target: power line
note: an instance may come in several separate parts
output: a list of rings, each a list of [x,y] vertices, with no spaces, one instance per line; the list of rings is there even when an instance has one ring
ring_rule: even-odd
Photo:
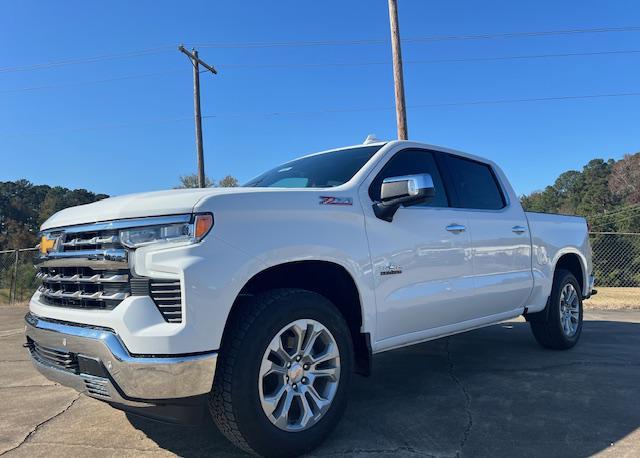
[[[76,127],[49,129],[45,129],[41,130],[16,132],[12,131],[0,132],[0,134],[14,134],[18,135],[33,134],[45,134],[61,132],[65,132],[69,133],[74,132],[83,132],[97,130],[138,126],[148,126],[166,124],[173,124],[179,122],[189,121],[194,118],[191,116],[171,117],[142,120],[138,120],[134,122],[126,122],[104,123],[91,126]]]
[[[417,60],[404,60],[404,64],[430,64],[445,63],[513,60],[572,57],[610,55],[639,54],[640,50],[615,50],[613,51],[579,52],[571,53],[557,53],[503,56],[472,57],[468,58],[451,58],[439,59]],[[346,62],[324,63],[297,63],[275,64],[220,64],[219,67],[232,68],[296,68],[337,67],[362,66],[389,65],[392,61],[370,61],[368,62]]]
[[[411,109],[417,109],[441,107],[469,106],[480,105],[535,102],[576,100],[585,99],[634,97],[640,96],[640,92],[635,92],[557,96],[530,98],[496,99],[436,103],[407,105]],[[202,119],[233,117],[274,116],[331,114],[359,112],[391,111],[395,108],[387,105],[386,107],[349,107],[302,111],[281,111],[246,113],[224,113],[216,115],[203,115]],[[8,133],[20,135],[39,133],[49,133],[63,131],[84,131],[115,127],[126,127],[136,125],[148,125],[180,122],[192,119],[191,117],[174,117],[140,122],[126,123],[117,123],[94,126],[88,126],[76,128],[51,129],[41,131],[19,132],[10,131],[1,133]]]
[[[640,213],[636,213],[640,208],[637,208],[629,214],[620,214],[613,218],[612,219],[603,221],[599,220],[599,222],[595,222],[594,225],[595,228],[599,228],[613,224],[617,224],[638,217],[640,217]]]
[[[595,228],[599,228],[612,224],[616,224],[627,221],[629,220],[640,216],[640,214],[632,214],[630,215],[624,216],[620,218],[616,218],[610,221],[603,222],[595,224]]]
[[[406,38],[401,41],[405,43],[412,43],[446,41],[473,40],[484,40],[488,39],[554,36],[599,33],[632,32],[640,31],[640,27],[636,26],[627,26],[623,27],[611,27],[567,29],[544,31],[512,32],[506,33],[471,34],[465,35],[436,35],[420,37]],[[306,41],[289,41],[230,43],[196,43],[191,45],[200,47],[217,48],[257,48],[303,46],[337,46],[360,45],[374,45],[387,44],[389,40],[383,39],[360,39],[358,40],[328,40]]]
[[[502,99],[492,100],[483,100],[463,102],[439,103],[433,104],[417,105],[409,106],[413,108],[434,107],[456,106],[473,105],[495,104],[528,102],[549,101],[571,100],[584,99],[608,98],[619,97],[640,96],[640,92],[628,92],[626,93],[592,94],[585,95],[565,96],[557,96],[533,98]]]
[[[5,73],[40,70],[64,66],[98,62],[117,59],[121,59],[137,57],[165,52],[167,52],[173,48],[173,46],[164,46],[160,47],[150,48],[140,50],[82,58],[76,58],[22,66],[6,67],[0,68],[0,74]]]
[[[607,213],[600,213],[588,215],[587,214],[586,218],[597,219],[605,218],[621,213],[625,213],[628,211],[633,211],[640,210],[640,204],[633,204],[617,210]]]
[[[582,95],[527,98],[501,99],[449,102],[445,102],[425,104],[417,104],[406,106],[411,109],[483,105],[534,102],[575,100],[586,99],[607,98],[640,96],[640,92],[629,92],[625,93],[593,94]],[[203,119],[209,118],[230,117],[271,116],[293,116],[323,114],[331,114],[357,112],[392,111],[394,107],[386,106],[388,107],[360,107],[338,108],[303,111],[283,111],[247,113],[228,113],[220,115],[212,115],[202,116]]]
[[[403,39],[402,43],[417,43],[447,41],[474,40],[503,39],[530,37],[561,36],[599,33],[640,32],[640,26],[624,26],[617,27],[586,28],[520,32],[459,35],[436,35]],[[167,52],[173,50],[173,45],[167,45],[158,47],[144,49],[133,51],[70,59],[21,66],[5,67],[0,67],[0,74],[27,71],[41,70],[65,66],[98,62],[117,59],[123,59]],[[220,43],[198,43],[189,45],[207,48],[233,49],[238,48],[267,48],[271,47],[324,46],[371,45],[381,45],[389,43],[387,39],[361,39],[359,40],[334,40],[300,41],[254,42]]]
[[[58,89],[62,88],[100,84],[119,81],[161,76],[171,74],[184,73],[180,70],[150,73],[126,75],[118,77],[103,79],[84,81],[51,85],[36,86],[5,90],[1,90],[0,94],[5,93],[12,93],[34,91],[41,90]]]
[[[609,51],[561,53],[522,55],[473,57],[469,58],[455,58],[420,60],[404,60],[404,64],[432,64],[466,62],[500,61],[547,58],[556,58],[590,56],[617,55],[640,54],[640,50],[615,50]],[[179,69],[171,71],[126,75],[118,77],[69,83],[28,87],[4,90],[0,90],[0,94],[7,93],[13,93],[64,88],[69,87],[91,85],[132,79],[136,79],[182,73]],[[366,66],[389,65],[392,61],[350,62],[320,63],[296,63],[274,64],[221,64],[217,67],[229,69],[260,68],[307,68],[330,67],[351,67]]]

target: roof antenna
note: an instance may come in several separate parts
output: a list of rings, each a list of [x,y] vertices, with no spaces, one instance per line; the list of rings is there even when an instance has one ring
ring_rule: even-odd
[[[369,134],[364,141],[363,144],[366,145],[374,143],[380,142],[380,141],[376,136],[375,134]]]

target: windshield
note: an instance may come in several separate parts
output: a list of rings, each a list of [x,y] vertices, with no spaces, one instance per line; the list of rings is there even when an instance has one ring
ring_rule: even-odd
[[[347,148],[297,159],[275,168],[255,178],[244,185],[246,187],[272,187],[295,188],[325,188],[339,186],[350,180],[383,145]]]

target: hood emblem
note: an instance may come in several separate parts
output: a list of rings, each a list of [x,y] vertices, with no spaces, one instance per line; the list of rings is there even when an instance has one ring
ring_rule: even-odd
[[[45,257],[49,252],[54,251],[58,248],[57,246],[59,241],[59,237],[54,236],[50,238],[51,236],[47,234],[41,236],[41,240],[39,246],[40,253]]]

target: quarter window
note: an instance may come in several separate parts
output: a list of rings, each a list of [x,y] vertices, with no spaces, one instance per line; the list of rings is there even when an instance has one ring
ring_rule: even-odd
[[[447,163],[453,187],[457,196],[457,207],[473,209],[497,210],[505,207],[505,201],[495,176],[489,165],[468,159],[455,156],[448,156]]]
[[[444,186],[436,162],[432,153],[428,151],[413,149],[405,149],[395,154],[382,169],[373,181],[369,189],[369,195],[373,201],[379,201],[382,182],[385,178],[428,173],[432,177],[435,189],[435,197],[429,201],[425,202],[420,206],[443,207],[448,207],[448,201]]]

